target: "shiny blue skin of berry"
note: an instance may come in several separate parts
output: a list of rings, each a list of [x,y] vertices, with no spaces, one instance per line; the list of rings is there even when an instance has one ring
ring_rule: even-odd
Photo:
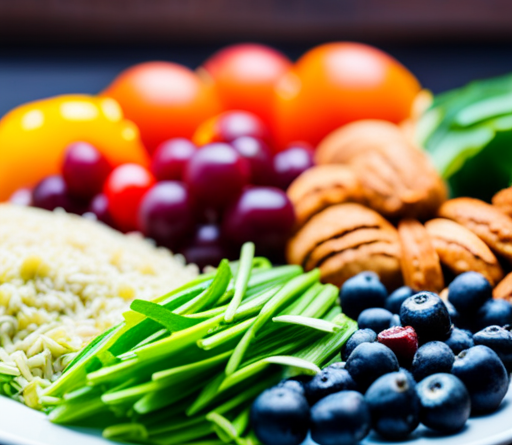
[[[435,340],[445,341],[449,336],[452,324],[448,311],[444,303],[437,294],[430,292],[420,292],[404,301],[401,307],[400,314],[400,318],[403,326],[409,326],[413,327],[418,335],[419,342],[422,344]]]
[[[372,418],[372,425],[376,432],[384,438],[388,440],[402,440],[408,437],[410,433],[414,431],[419,424],[420,402],[416,392],[414,383],[406,374],[399,372],[394,372],[385,375],[376,380],[369,388],[365,395],[365,399],[369,406]]]
[[[494,326],[490,326],[474,334],[473,339],[475,345],[483,345],[492,349],[500,358],[508,372],[512,372],[512,333],[507,329],[496,325]]]
[[[447,373],[451,372],[455,357],[452,351],[445,343],[438,341],[433,341],[425,344],[419,348],[414,357],[411,367],[411,372],[417,382],[421,381],[425,378],[433,374],[440,373]]]
[[[353,351],[356,347],[363,343],[372,343],[377,341],[377,333],[370,329],[360,329],[355,332],[350,337],[342,348],[341,355],[343,361],[347,361],[348,358]]]
[[[362,311],[369,308],[380,307],[384,307],[388,294],[386,288],[380,281],[378,275],[372,272],[362,272],[347,280],[342,286],[340,290],[340,299],[343,312],[356,321]]]
[[[347,360],[345,367],[357,384],[362,393],[376,380],[383,375],[392,372],[399,371],[399,363],[397,357],[391,349],[380,343],[377,342],[373,343],[363,343],[356,347]]]
[[[265,391],[259,395],[252,405],[250,415],[250,421],[254,432],[259,440],[265,445],[299,445],[305,440],[309,428],[310,414],[310,409],[308,404],[306,398],[295,391],[285,388],[274,387]]]
[[[377,333],[377,334],[389,328],[393,315],[391,312],[383,308],[371,308],[369,309],[365,309],[359,316],[357,320],[358,325],[360,329],[370,329]]]
[[[386,300],[384,308],[394,314],[399,314],[402,303],[408,298],[416,293],[410,287],[406,286],[403,286],[393,291]]]
[[[496,410],[507,393],[509,381],[509,375],[498,355],[491,349],[486,346],[478,345],[461,352],[456,358],[452,368],[452,374],[459,378],[465,385],[470,395],[472,414],[490,413]]]
[[[313,405],[321,399],[329,395],[340,391],[353,390],[357,390],[357,384],[346,369],[329,367],[324,369],[313,377],[312,380],[305,385],[305,394],[309,404]]]
[[[328,396],[322,399],[311,408],[311,437],[318,445],[356,445],[369,433],[371,426],[371,418],[369,409],[364,398],[360,393],[353,391],[343,391]]]
[[[476,329],[480,330],[493,325],[503,326],[508,325],[512,325],[512,304],[505,300],[501,299],[490,299],[478,310],[476,317]]]
[[[446,434],[452,434],[461,430],[465,425],[469,417],[471,410],[471,402],[469,394],[465,386],[462,381],[453,375],[446,373],[438,373],[427,377],[420,382],[416,387],[416,391],[419,397],[421,406],[420,413],[420,420],[422,424],[438,432]]]
[[[468,349],[474,346],[473,335],[470,331],[463,329],[453,328],[451,332],[450,337],[444,342],[448,345],[455,355],[457,355],[464,350]]]
[[[456,309],[461,315],[470,314],[475,314],[486,302],[492,298],[492,287],[488,280],[481,274],[476,272],[466,272],[457,276],[450,284],[448,290],[448,300]]]

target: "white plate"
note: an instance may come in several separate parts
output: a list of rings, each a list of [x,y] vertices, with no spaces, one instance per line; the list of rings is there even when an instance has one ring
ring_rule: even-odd
[[[99,431],[75,428],[69,428],[51,424],[44,414],[30,409],[5,397],[0,397],[0,444],[5,445],[112,445],[113,442],[103,439]],[[396,445],[512,445],[512,388],[508,393],[498,412],[485,416],[470,419],[466,427],[461,433],[451,436],[437,436],[425,428],[421,427],[414,433],[410,440],[403,441]],[[390,442],[381,441],[376,435],[372,434],[361,443],[365,445],[375,445],[379,444],[394,445]],[[314,445],[311,441],[304,444]]]

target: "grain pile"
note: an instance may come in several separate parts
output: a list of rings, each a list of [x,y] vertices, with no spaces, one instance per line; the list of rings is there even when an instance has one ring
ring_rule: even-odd
[[[96,222],[62,212],[52,212],[3,204],[0,209],[0,379],[14,374],[15,379],[10,381],[11,389],[4,387],[4,392],[21,393],[20,398],[27,397],[27,387],[46,385],[56,379],[77,351],[97,335],[122,320],[122,315],[134,298],[151,299],[168,292],[192,279],[197,273],[196,266],[185,266],[182,256],[172,256],[169,251],[155,247],[137,235],[124,235]]]

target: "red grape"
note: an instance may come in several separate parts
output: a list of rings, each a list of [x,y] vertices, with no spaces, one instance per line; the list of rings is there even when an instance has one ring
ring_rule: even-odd
[[[10,196],[9,201],[12,204],[22,206],[29,206],[33,205],[32,192],[31,188],[21,188],[17,190]]]
[[[245,111],[229,111],[222,114],[219,119],[219,132],[223,138],[223,141],[230,142],[239,137],[244,136],[249,136],[256,137],[261,139],[268,140],[269,136],[269,132],[266,126],[260,118],[253,114]]]
[[[241,156],[249,161],[251,172],[251,183],[258,185],[269,185],[272,181],[272,154],[270,149],[266,143],[263,140],[248,136],[242,136],[232,141],[231,144]]]
[[[93,213],[96,217],[97,220],[114,227],[114,223],[109,211],[109,205],[107,197],[104,193],[100,193],[94,197],[91,202],[89,206],[88,212]]]
[[[291,145],[286,149],[276,154],[274,157],[273,167],[274,171],[274,185],[284,190],[302,173],[314,165],[314,151],[310,145],[301,143],[297,143]]]
[[[38,183],[34,189],[32,197],[34,206],[48,210],[53,210],[57,208],[62,208],[68,212],[80,214],[84,212],[86,208],[86,204],[70,197],[68,190],[67,185],[62,176],[58,175],[53,175],[45,178]]]
[[[221,238],[221,232],[219,226],[212,224],[206,224],[198,227],[193,240],[181,252],[189,263],[195,263],[201,270],[207,266],[217,266],[223,258],[231,258],[231,251],[226,247]]]
[[[247,187],[236,201],[232,203],[226,211],[222,227],[223,235],[235,244],[240,245],[247,241],[254,241],[259,254],[270,255],[274,254],[283,248],[295,222],[295,216],[293,206],[287,196],[283,191],[273,187]]]
[[[71,195],[81,199],[88,200],[101,191],[103,184],[112,168],[107,160],[95,147],[88,143],[84,142],[78,142],[69,145],[65,152],[62,168],[62,174],[67,185]]]
[[[193,230],[194,226],[193,210],[189,193],[187,188],[183,183],[176,181],[163,181],[154,185],[144,196],[140,204],[139,211],[139,226],[141,231],[147,236],[153,239],[159,244],[174,249],[180,245]]]
[[[105,182],[103,189],[109,204],[109,211],[116,226],[123,231],[133,231],[138,229],[138,211],[140,202],[145,193],[154,185],[155,179],[149,171],[140,165],[128,163],[115,168],[110,174]]]
[[[185,180],[193,196],[206,207],[221,208],[238,195],[244,186],[248,184],[250,176],[250,167],[248,161],[241,156],[233,147],[225,143],[215,143],[204,146],[195,152],[188,163],[185,170]]]
[[[191,157],[196,150],[196,146],[190,141],[184,138],[174,138],[166,141],[159,145],[153,155],[151,165],[151,170],[157,181],[168,180],[182,180],[184,168]]]

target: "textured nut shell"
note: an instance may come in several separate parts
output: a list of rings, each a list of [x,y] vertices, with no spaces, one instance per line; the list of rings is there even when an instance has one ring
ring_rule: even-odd
[[[501,267],[496,257],[484,242],[473,233],[460,224],[446,219],[439,218],[426,222],[425,227],[432,240],[435,249],[440,259],[440,261],[456,274],[458,274],[469,271],[476,271],[483,275],[494,285],[502,278],[503,274]]]
[[[353,168],[360,182],[368,205],[373,209],[389,218],[410,217],[424,219],[431,217],[446,199],[447,194],[445,185],[431,164],[426,154],[414,145],[399,127],[388,122],[371,120],[373,121],[361,121],[349,124],[332,133],[321,142],[316,153],[316,159],[319,164],[328,163],[341,163]]]
[[[384,140],[395,139],[400,140],[403,136],[397,126],[390,122],[382,120],[359,120],[347,125],[343,126],[327,135],[319,144],[315,152],[315,161],[317,165],[324,164],[347,163],[354,156],[368,149],[372,149],[373,144],[378,145]],[[361,146],[361,140],[366,143]]]
[[[497,299],[505,299],[512,302],[512,272],[505,276],[496,286],[493,291],[493,297]]]
[[[400,260],[401,253],[396,230],[391,224],[374,211],[359,204],[351,203],[345,203],[332,206],[315,215],[305,224],[289,242],[287,250],[288,262],[303,265],[307,271],[319,266],[323,280],[340,286],[345,280],[358,273],[365,270],[372,270],[379,274],[384,283],[391,287],[400,285],[401,281]]]
[[[294,206],[296,214],[296,227],[300,228],[315,214],[332,205],[349,201],[360,202],[363,200],[362,190],[356,176],[352,170],[342,165],[322,165],[311,168],[298,177],[289,187],[287,193]]]
[[[492,204],[505,214],[512,217],[512,187],[509,187],[500,191],[493,196],[492,200]]]
[[[372,271],[378,274],[382,282],[389,290],[398,288],[403,283],[400,268],[400,248],[398,243],[393,243],[378,242],[370,244],[364,244],[357,248],[351,249],[337,253],[326,260],[320,267],[322,281],[341,287],[346,280],[359,273],[365,271]]]
[[[407,219],[401,221],[398,227],[398,231],[402,252],[402,271],[405,284],[417,291],[424,290],[439,292],[444,288],[444,279],[438,254],[434,248],[432,241],[425,228],[419,221],[412,219]]]
[[[512,261],[512,218],[504,214],[495,207],[480,200],[471,198],[457,198],[448,201],[441,206],[438,212],[440,216],[456,221],[470,230],[480,238],[496,253]]]
[[[313,249],[322,243],[336,237],[340,237],[350,232],[363,228],[367,229],[371,228],[375,228],[379,229],[384,227],[391,231],[395,230],[388,221],[374,211],[356,203],[346,203],[329,207],[311,218],[309,222],[300,230],[295,235],[289,242],[287,249],[287,258],[289,263],[304,265]]]

